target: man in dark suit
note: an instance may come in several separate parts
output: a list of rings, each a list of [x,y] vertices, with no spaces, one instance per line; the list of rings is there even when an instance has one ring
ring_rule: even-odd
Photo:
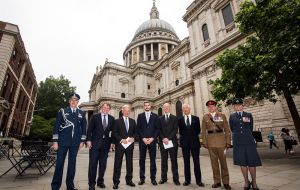
[[[99,167],[97,185],[101,188],[105,188],[104,179],[105,169],[106,171],[107,159],[109,150],[112,145],[112,132],[114,121],[114,117],[108,114],[110,107],[109,103],[104,103],[101,109],[101,113],[96,114],[92,116],[89,125],[87,132],[87,146],[90,150],[89,151],[89,169],[88,173],[89,185],[89,190],[95,190],[96,181],[97,167],[99,161]]]
[[[182,152],[184,160],[184,167],[185,181],[182,185],[187,186],[191,183],[190,158],[190,154],[192,154],[192,156],[194,164],[194,172],[197,185],[203,187],[204,185],[202,182],[201,176],[200,163],[199,157],[200,151],[200,144],[199,140],[200,130],[200,119],[196,116],[190,114],[190,106],[187,104],[183,104],[182,110],[183,110],[184,115],[180,117],[178,121],[180,138],[180,145],[182,149]]]
[[[158,132],[158,115],[150,111],[151,107],[150,102],[145,101],[147,102],[144,102],[144,110],[146,111],[138,115],[137,121],[137,125],[139,133],[139,150],[140,156],[139,160],[140,172],[140,178],[139,185],[143,185],[145,182],[145,162],[147,150],[149,150],[150,164],[150,174],[151,182],[153,185],[157,185],[156,178],[156,147]]]
[[[177,157],[178,144],[176,135],[178,131],[178,122],[176,116],[170,114],[170,104],[166,102],[163,106],[163,109],[165,114],[163,116],[159,117],[159,142],[161,154],[161,179],[158,184],[162,184],[166,182],[167,182],[168,162],[168,153],[169,153],[171,161],[173,177],[173,181],[176,186],[180,185],[179,178],[178,170]],[[167,147],[167,145],[171,144],[172,142],[173,146]]]
[[[120,178],[122,165],[123,156],[125,153],[126,161],[126,184],[129,186],[133,187],[136,185],[132,182],[133,174],[133,156],[134,142],[137,137],[137,129],[136,124],[134,119],[130,118],[129,119],[130,108],[128,105],[124,105],[122,108],[123,117],[119,118],[120,119],[115,120],[114,128],[113,129],[113,133],[115,140],[115,156],[114,163],[113,180],[114,186],[113,184],[113,189],[118,189],[118,186],[120,182]]]

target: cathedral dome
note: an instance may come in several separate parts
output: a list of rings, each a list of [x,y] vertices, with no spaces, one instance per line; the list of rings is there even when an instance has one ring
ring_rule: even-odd
[[[172,33],[173,34],[176,36],[177,36],[175,31],[173,27],[167,22],[161,19],[157,18],[153,19],[151,19],[146,21],[139,26],[135,33],[134,37],[138,36],[139,34],[144,33],[148,31],[155,30],[160,30]]]

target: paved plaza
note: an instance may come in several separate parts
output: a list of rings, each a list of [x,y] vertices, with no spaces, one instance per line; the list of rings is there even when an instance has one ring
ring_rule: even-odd
[[[284,155],[284,148],[276,149],[271,150],[267,147],[259,147],[258,150],[262,159],[263,166],[258,168],[257,173],[257,184],[261,190],[294,190],[299,189],[300,183],[300,147],[298,146],[294,148],[296,154],[289,156]],[[125,168],[126,162],[123,161],[123,163],[119,189],[124,190],[130,189],[143,190],[153,189],[168,190],[184,189],[188,190],[195,189],[212,189],[211,186],[213,182],[211,166],[208,153],[204,148],[201,148],[200,158],[202,175],[205,187],[201,188],[196,185],[193,176],[193,169],[192,172],[192,184],[186,187],[182,185],[184,178],[183,159],[181,153],[181,149],[179,149],[178,161],[181,186],[174,186],[172,179],[172,174],[170,170],[170,161],[169,163],[168,182],[162,185],[154,186],[150,183],[149,174],[149,159],[147,156],[146,165],[146,183],[142,186],[137,185],[139,178],[138,149],[137,144],[134,153],[134,174],[133,181],[137,186],[132,188],[126,185],[125,180]],[[15,178],[17,172],[13,170],[4,176],[0,178],[0,189],[7,190],[50,190],[51,188],[50,184],[52,179],[54,168],[51,168],[45,175],[41,176],[31,175],[30,171],[21,177]],[[79,152],[77,162],[77,170],[75,184],[80,190],[88,190],[88,181],[87,177],[88,169],[88,149],[84,149]],[[232,150],[227,151],[228,159],[228,164],[230,175],[230,184],[233,189],[243,189],[243,179],[239,167],[233,165],[232,156]],[[112,189],[113,184],[112,181],[113,169],[114,153],[110,153],[108,160],[108,165],[105,177],[106,189]],[[0,159],[0,174],[10,166],[10,164],[6,159]],[[157,155],[157,181],[160,181],[160,154],[158,150]],[[61,189],[67,189],[63,181],[63,185]],[[66,173],[64,172],[64,178]]]

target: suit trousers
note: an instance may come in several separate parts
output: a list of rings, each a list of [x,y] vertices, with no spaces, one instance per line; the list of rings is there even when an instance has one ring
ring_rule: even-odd
[[[211,147],[209,148],[208,148],[210,156],[211,164],[213,172],[213,175],[214,183],[221,183],[221,177],[222,179],[223,184],[229,184],[229,174],[226,160],[226,156],[224,153],[225,148],[221,148]],[[220,172],[220,168],[221,166],[221,170]]]
[[[122,165],[123,156],[125,153],[126,161],[126,174],[125,178],[126,182],[128,182],[132,181],[133,175],[133,149],[128,148],[126,149],[123,148],[120,144],[116,146],[114,164],[113,179],[113,183],[115,184],[119,184],[120,182],[121,171]]]
[[[156,174],[157,170],[156,165],[156,144],[157,143],[153,142],[149,145],[147,145],[142,142],[140,142],[139,145],[139,153],[140,159],[139,157],[140,174],[140,178],[141,180],[145,180],[145,164],[147,149],[149,150],[150,164],[150,176],[151,180],[155,180],[156,178]]]
[[[99,163],[99,167],[97,184],[99,184],[104,182],[104,180],[103,178],[106,170],[108,153],[110,151],[107,149],[103,148],[95,149],[93,148],[89,150],[89,169],[88,174],[89,186],[94,187],[96,184],[96,180],[98,161]]]
[[[202,179],[200,167],[200,161],[199,157],[200,151],[200,147],[196,148],[192,148],[188,146],[186,147],[182,147],[182,152],[184,160],[184,167],[185,181],[189,183],[191,182],[191,178],[190,163],[190,155],[192,154],[193,161],[194,165],[194,171],[196,183],[198,183],[202,182]]]
[[[76,169],[76,159],[79,148],[79,146],[59,146],[57,153],[57,156],[55,170],[51,184],[52,190],[59,190],[60,186],[61,188],[63,174],[64,164],[66,156],[67,152],[68,154],[68,164],[66,180],[66,184],[67,188],[71,188],[74,187],[74,181]]]
[[[168,153],[170,156],[171,161],[171,165],[173,176],[173,181],[179,181],[178,167],[177,158],[177,153],[178,147],[173,147],[168,149],[164,149],[164,148],[162,145],[160,149],[161,155],[161,180],[163,180],[167,181],[168,163]]]

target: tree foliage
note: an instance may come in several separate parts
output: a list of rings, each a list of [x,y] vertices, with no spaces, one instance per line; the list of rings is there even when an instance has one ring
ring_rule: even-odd
[[[33,118],[33,122],[31,128],[29,136],[31,139],[47,141],[50,141],[52,136],[52,129],[54,125],[55,119],[56,118],[53,118],[49,120],[47,120],[40,116],[36,115]]]
[[[45,81],[41,81],[39,85],[38,90],[36,103],[36,107],[35,109],[39,111],[36,114],[45,118],[46,119],[54,118],[57,114],[59,109],[68,105],[68,96],[73,93],[76,89],[76,87],[74,87],[70,86],[70,81],[63,76],[59,76],[61,77],[55,78],[51,76],[45,79]]]
[[[212,93],[217,100],[227,100],[236,97],[241,97],[250,96],[258,100],[267,99],[275,103],[277,95],[284,95],[291,113],[299,138],[300,136],[300,119],[292,95],[299,94],[300,84],[300,13],[300,0],[257,0],[255,5],[252,1],[245,1],[241,6],[241,10],[236,16],[236,21],[242,34],[247,34],[246,43],[241,45],[234,49],[227,50],[217,58],[216,63],[222,70],[222,76],[218,79],[212,82],[214,89]]]
[[[260,100],[266,98],[274,102],[276,99],[275,92],[279,95],[283,94],[284,90],[288,90],[292,94],[298,94],[300,87],[300,56],[300,5],[299,0],[294,1],[282,0],[261,0],[254,4],[248,1],[242,4],[241,10],[236,17],[236,21],[239,25],[240,33],[253,34],[247,38],[246,43],[235,49],[227,50],[217,58],[216,63],[223,71],[221,77],[213,82],[215,89],[212,94],[218,99],[226,100],[236,96],[240,97],[251,96]]]

